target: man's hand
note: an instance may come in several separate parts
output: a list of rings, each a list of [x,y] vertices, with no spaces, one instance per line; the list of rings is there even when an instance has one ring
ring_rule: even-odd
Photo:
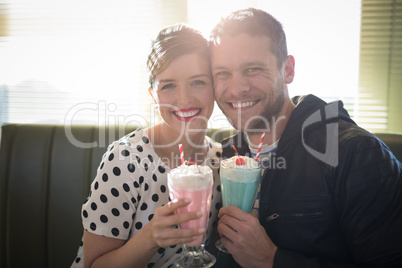
[[[218,231],[221,237],[221,240],[224,245],[232,255],[238,264],[244,267],[250,268],[255,267],[257,268],[266,267],[272,268],[274,258],[277,248],[273,243],[266,233],[264,228],[260,225],[259,220],[250,214],[234,206],[228,206],[220,209],[219,214],[219,218]]]

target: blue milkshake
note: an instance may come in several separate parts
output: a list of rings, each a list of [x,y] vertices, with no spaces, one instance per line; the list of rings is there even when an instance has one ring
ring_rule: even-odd
[[[227,206],[234,205],[246,212],[250,213],[253,207],[261,181],[261,169],[259,164],[254,159],[244,156],[234,156],[221,162],[220,172],[221,186],[223,206]]]
[[[232,157],[221,161],[220,170],[221,189],[223,206],[227,206],[234,205],[246,212],[251,213],[259,189],[261,178],[261,168],[258,162],[251,158],[244,156],[234,156]],[[218,249],[223,252],[229,253],[219,239],[215,244]]]

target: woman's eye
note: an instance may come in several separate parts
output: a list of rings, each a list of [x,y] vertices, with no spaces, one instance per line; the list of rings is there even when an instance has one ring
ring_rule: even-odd
[[[175,87],[175,84],[167,84],[163,86],[162,85],[161,90],[166,89],[170,89]]]

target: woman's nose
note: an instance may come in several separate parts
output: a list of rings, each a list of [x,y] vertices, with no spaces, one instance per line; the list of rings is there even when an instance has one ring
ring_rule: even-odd
[[[179,88],[177,96],[177,102],[180,106],[184,106],[189,105],[192,101],[193,97],[191,91],[191,90],[184,86]]]

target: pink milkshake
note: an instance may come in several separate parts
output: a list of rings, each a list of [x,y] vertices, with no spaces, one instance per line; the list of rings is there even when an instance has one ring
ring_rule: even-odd
[[[186,165],[182,165],[172,170],[168,174],[168,178],[169,196],[172,201],[185,198],[191,199],[191,203],[183,208],[177,209],[176,213],[181,213],[193,211],[202,211],[203,215],[201,218],[180,224],[180,228],[186,229],[193,228],[206,228],[208,222],[210,209],[213,179],[212,171],[208,166]],[[204,242],[205,237],[202,235],[193,242],[186,245],[188,246],[198,246],[205,243]]]

